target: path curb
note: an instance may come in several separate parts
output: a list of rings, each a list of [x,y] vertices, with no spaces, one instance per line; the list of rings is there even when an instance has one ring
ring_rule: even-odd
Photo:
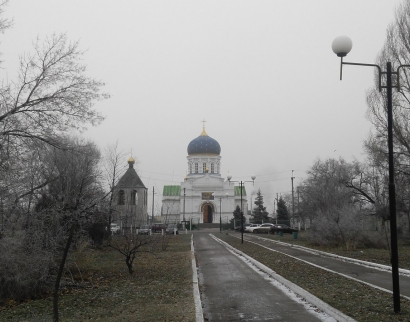
[[[196,322],[204,322],[202,306],[200,295],[199,287],[199,283],[197,274],[197,270],[195,257],[193,239],[193,235],[191,235],[191,258],[193,277],[193,295],[194,299],[195,307]]]

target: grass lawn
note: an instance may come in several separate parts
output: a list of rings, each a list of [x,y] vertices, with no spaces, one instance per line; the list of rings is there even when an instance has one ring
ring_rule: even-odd
[[[148,253],[140,253],[134,263],[134,275],[130,277],[123,257],[113,249],[105,247],[101,250],[87,249],[83,254],[75,254],[81,273],[72,267],[71,272],[76,280],[83,280],[81,288],[63,289],[59,299],[60,321],[191,321],[195,321],[195,311],[192,288],[192,274],[190,244],[190,235],[180,235],[174,236],[164,236],[168,242],[167,250],[157,249],[156,257]],[[5,307],[0,307],[0,321],[52,321],[52,297],[41,300],[29,301],[25,303],[18,304],[11,302]]]

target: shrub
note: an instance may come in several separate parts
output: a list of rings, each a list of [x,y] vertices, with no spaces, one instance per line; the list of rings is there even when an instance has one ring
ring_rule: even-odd
[[[336,247],[344,247],[348,250],[367,247],[372,248],[386,248],[387,246],[386,236],[384,231],[375,231],[365,230],[362,223],[363,217],[360,213],[353,208],[345,208],[340,211],[330,214],[318,216],[314,221],[312,225],[310,239],[311,242],[318,245]]]
[[[100,246],[102,245],[104,241],[108,238],[108,234],[107,223],[96,223],[92,224],[88,231],[89,235],[94,243],[95,245]]]
[[[320,245],[339,246],[344,246],[348,250],[356,248],[363,231],[361,224],[361,217],[359,212],[352,207],[348,206],[339,210],[334,210],[331,212],[319,214],[315,219],[312,226],[311,238],[313,242]]]
[[[31,247],[27,247],[24,242],[24,239],[12,238],[2,238],[0,242],[0,304],[11,299],[17,301],[29,298],[36,298],[40,297],[51,290],[53,284],[51,273],[55,267],[52,254],[51,252],[38,248],[34,253]]]

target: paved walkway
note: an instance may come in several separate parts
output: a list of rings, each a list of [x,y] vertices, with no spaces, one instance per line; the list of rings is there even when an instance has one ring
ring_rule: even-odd
[[[244,234],[244,239],[255,242],[268,248],[297,258],[312,264],[329,270],[334,271],[347,277],[353,279],[376,286],[384,290],[392,291],[392,273],[389,271],[383,271],[374,267],[368,267],[351,262],[348,262],[340,259],[328,257],[321,254],[321,252],[316,253],[308,252],[297,247],[293,247],[280,243],[264,240],[263,235],[259,237],[252,234]],[[400,294],[410,298],[410,276],[406,276],[400,275]],[[381,267],[384,265],[378,265]],[[369,263],[370,265],[374,263]]]
[[[267,278],[253,269],[241,259],[228,250],[225,246],[218,242],[210,235],[210,231],[194,231],[194,247],[198,265],[198,274],[204,318],[208,321],[301,321],[305,322],[316,321],[324,321],[323,315],[317,314],[313,307],[305,304],[301,301],[286,295],[289,291],[277,286],[273,286]],[[336,321],[328,316],[326,321]]]
[[[204,319],[210,321],[335,321],[335,319],[312,312],[312,307],[285,294],[290,294],[288,290],[269,280],[239,257],[235,255],[210,235],[214,234],[217,238],[220,230],[214,229],[204,229],[193,233],[194,248],[198,265],[198,275]],[[349,278],[373,285],[383,290],[392,291],[392,276],[390,272],[328,257],[320,253],[308,252],[299,248],[284,244],[265,240],[262,235],[245,234],[243,238],[250,242],[255,242],[265,247],[288,255],[322,268],[330,270]],[[400,274],[400,291],[403,296],[410,298],[410,275],[404,276]],[[231,233],[240,237],[239,233]]]

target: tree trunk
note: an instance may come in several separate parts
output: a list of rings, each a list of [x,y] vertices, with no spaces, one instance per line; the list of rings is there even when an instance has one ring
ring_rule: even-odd
[[[407,214],[408,225],[407,229],[408,227],[408,231],[410,234],[410,209]]]
[[[131,275],[133,274],[133,270],[132,265],[133,265],[133,261],[131,257],[132,256],[126,256],[126,261],[125,259],[126,263],[126,264],[128,268],[130,276]]]
[[[53,320],[54,322],[58,322],[59,320],[58,303],[59,290],[60,282],[68,252],[71,244],[76,226],[76,224],[73,224],[70,229],[70,231],[64,251],[63,257],[61,262],[56,280],[54,291],[53,306],[53,315],[54,313]]]

